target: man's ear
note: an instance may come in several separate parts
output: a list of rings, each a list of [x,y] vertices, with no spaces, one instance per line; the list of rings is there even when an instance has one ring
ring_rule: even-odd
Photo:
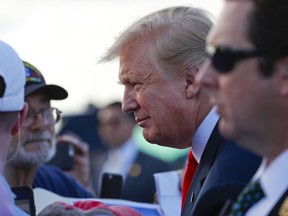
[[[276,63],[276,70],[278,70],[280,77],[280,92],[282,96],[288,96],[288,57],[280,60]]]
[[[199,93],[200,89],[200,85],[197,81],[196,83],[196,75],[198,74],[199,70],[198,68],[192,68],[188,70],[187,70],[185,74],[186,74],[186,95],[187,99],[191,99],[197,95]]]
[[[28,104],[25,102],[23,107],[21,111],[19,112],[17,122],[16,121],[12,129],[12,135],[15,136],[18,132],[22,126],[25,119],[27,115],[28,111]]]

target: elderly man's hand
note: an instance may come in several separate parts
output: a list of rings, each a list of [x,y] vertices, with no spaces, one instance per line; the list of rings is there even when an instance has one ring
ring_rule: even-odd
[[[83,141],[78,137],[74,134],[70,134],[59,135],[57,138],[57,143],[60,143],[64,145],[65,143],[70,144],[74,147],[74,166],[72,170],[66,172],[68,173],[74,177],[75,177],[77,181],[78,181],[86,187],[88,187],[90,183],[90,164],[89,151],[89,147],[87,143]]]

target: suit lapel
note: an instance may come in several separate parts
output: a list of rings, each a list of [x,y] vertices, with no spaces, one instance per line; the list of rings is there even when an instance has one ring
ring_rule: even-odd
[[[198,195],[205,180],[214,162],[217,155],[218,155],[218,151],[223,138],[219,133],[218,128],[218,123],[217,123],[212,132],[211,136],[210,136],[207,144],[202,155],[197,169],[194,176],[191,184],[189,190],[184,206],[182,213],[183,216],[190,215],[196,199],[197,199]]]

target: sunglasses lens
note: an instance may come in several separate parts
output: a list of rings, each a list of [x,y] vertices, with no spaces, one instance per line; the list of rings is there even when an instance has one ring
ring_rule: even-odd
[[[223,73],[227,73],[233,69],[234,65],[235,62],[233,57],[227,52],[221,50],[217,50],[217,52],[215,52],[211,59],[213,67],[218,71],[216,72]]]

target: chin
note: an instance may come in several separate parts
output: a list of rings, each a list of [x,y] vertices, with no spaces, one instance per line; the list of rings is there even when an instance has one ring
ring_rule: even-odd
[[[151,137],[148,135],[143,134],[144,139],[148,142],[152,144],[153,144],[157,143],[155,142],[156,140],[152,137]]]
[[[236,135],[234,129],[233,131],[233,127],[222,119],[221,119],[218,128],[219,126],[219,130],[222,135],[226,138],[230,139],[234,139]]]

